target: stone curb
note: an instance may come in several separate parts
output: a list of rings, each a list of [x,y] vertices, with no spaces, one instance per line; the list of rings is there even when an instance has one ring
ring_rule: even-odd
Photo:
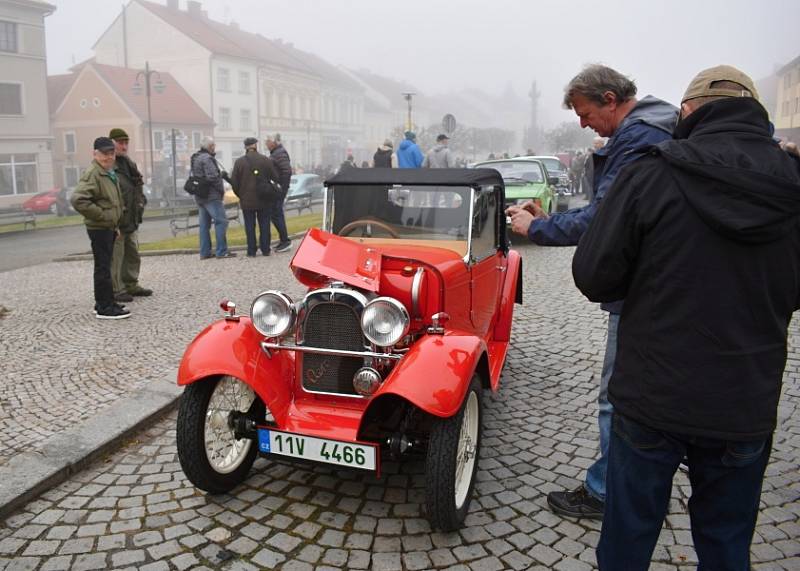
[[[184,255],[199,254],[199,249],[172,249],[170,250],[164,250],[140,251],[139,254],[143,257],[169,255]],[[82,254],[73,254],[52,259],[53,262],[61,262],[80,261],[93,260],[93,255],[90,253],[84,253]],[[292,241],[298,240],[304,236],[307,231],[303,231],[289,236]],[[230,246],[229,250],[238,252],[247,250],[245,245],[240,246]],[[279,241],[274,241],[272,245],[276,245]]]
[[[0,521],[4,520],[16,510],[42,493],[62,482],[84,468],[91,462],[118,447],[126,439],[177,406],[182,389],[173,382],[159,379],[150,382],[145,387],[118,401],[75,429],[53,436],[41,449],[17,455],[0,468]],[[177,372],[168,378],[177,377]]]

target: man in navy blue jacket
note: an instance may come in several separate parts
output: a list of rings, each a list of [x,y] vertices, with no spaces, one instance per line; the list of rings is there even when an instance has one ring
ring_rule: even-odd
[[[634,150],[670,139],[678,114],[677,108],[652,96],[636,99],[637,88],[634,82],[612,68],[596,64],[585,67],[565,88],[564,106],[573,109],[578,117],[582,128],[591,127],[600,137],[609,137],[608,143],[593,154],[594,177],[593,181],[594,197],[588,205],[548,216],[542,209],[532,203],[510,207],[506,213],[511,216],[512,231],[526,236],[535,244],[547,246],[576,246],[592,220],[606,192],[622,168],[640,156]],[[608,401],[607,391],[615,360],[617,332],[622,301],[601,305],[609,313],[607,342],[598,398],[598,418],[600,437],[600,456],[587,471],[585,483],[574,490],[551,492],[548,496],[548,504],[554,512],[571,517],[602,519],[605,499],[608,446],[613,408]]]

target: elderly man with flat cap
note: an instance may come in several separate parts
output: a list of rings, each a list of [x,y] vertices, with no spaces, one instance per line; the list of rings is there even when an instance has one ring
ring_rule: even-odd
[[[130,312],[114,301],[111,271],[112,255],[115,240],[119,235],[119,225],[123,211],[123,203],[117,175],[114,168],[115,160],[115,146],[113,141],[106,137],[98,137],[94,142],[93,160],[90,166],[83,172],[71,199],[71,203],[74,209],[83,216],[90,242],[94,260],[94,291],[95,303],[94,310],[96,318],[115,320],[130,317]]]
[[[231,182],[234,192],[239,198],[244,220],[244,226],[247,244],[247,257],[256,257],[259,248],[265,257],[271,254],[270,210],[280,198],[277,185],[278,175],[271,159],[257,151],[258,140],[252,136],[244,139],[245,154],[235,161],[231,175]],[[258,224],[259,238],[256,240],[256,223]]]
[[[674,474],[682,460],[688,464],[692,492],[688,505],[699,570],[749,571],[750,547],[758,514],[762,481],[770,455],[787,352],[787,328],[794,311],[800,309],[800,174],[797,157],[784,152],[772,138],[772,127],[751,78],[728,65],[703,70],[691,82],[682,100],[680,119],[672,139],[648,148],[640,159],[621,170],[578,247],[572,265],[576,284],[591,301],[602,302],[625,298],[618,331],[618,351],[608,392],[614,411],[608,463],[606,505],[597,555],[600,570],[647,570],[670,502]]]
[[[122,128],[113,128],[108,137],[114,141],[115,151],[115,170],[118,178],[123,201],[123,213],[119,225],[120,235],[115,242],[112,260],[112,276],[115,298],[117,302],[131,302],[135,297],[152,295],[153,291],[138,284],[141,262],[138,247],[138,228],[142,220],[144,208],[147,202],[143,189],[143,178],[136,164],[128,155],[129,136]]]

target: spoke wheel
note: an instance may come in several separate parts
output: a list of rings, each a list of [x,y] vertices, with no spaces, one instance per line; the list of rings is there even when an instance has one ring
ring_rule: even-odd
[[[232,412],[245,413],[256,421],[263,421],[265,408],[263,404],[250,387],[234,377],[225,376],[198,382],[189,385],[182,396],[177,425],[177,446],[179,459],[185,474],[195,486],[211,493],[223,493],[231,490],[245,479],[256,457],[257,447],[251,439],[237,439],[230,421]]]
[[[482,430],[482,404],[480,379],[476,374],[473,378],[460,410],[452,417],[436,420],[430,436],[426,464],[426,499],[427,515],[432,526],[443,531],[452,531],[461,527],[468,511],[475,482]]]

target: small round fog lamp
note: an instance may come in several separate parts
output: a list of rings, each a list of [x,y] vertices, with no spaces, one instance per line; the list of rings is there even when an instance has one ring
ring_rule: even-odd
[[[356,372],[353,378],[353,385],[356,392],[361,396],[368,397],[374,394],[380,386],[382,380],[380,374],[374,369],[370,367],[363,367]]]

